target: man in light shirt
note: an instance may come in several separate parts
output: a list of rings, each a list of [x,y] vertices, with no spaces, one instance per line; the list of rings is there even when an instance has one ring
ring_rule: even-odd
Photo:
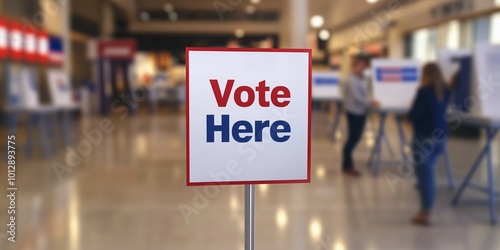
[[[345,81],[344,104],[347,116],[348,126],[348,137],[343,149],[343,156],[342,167],[343,173],[349,176],[358,177],[360,176],[360,172],[355,168],[352,155],[354,149],[360,140],[365,124],[368,110],[371,105],[378,106],[378,102],[371,99],[369,95],[369,88],[370,80],[365,73],[369,66],[369,57],[362,55],[358,55],[353,58],[351,72]]]

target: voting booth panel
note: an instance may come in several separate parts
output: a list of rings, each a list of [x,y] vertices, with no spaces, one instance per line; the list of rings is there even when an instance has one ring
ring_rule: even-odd
[[[29,109],[35,109],[40,107],[39,94],[38,89],[39,89],[36,72],[33,68],[23,67],[20,72],[20,79],[21,87],[23,98],[23,107]]]
[[[497,212],[498,192],[495,185],[495,166],[493,145],[500,126],[500,94],[497,89],[500,85],[500,74],[498,70],[500,69],[500,46],[487,44],[478,44],[475,48],[475,60],[476,76],[477,82],[473,92],[475,95],[470,98],[474,104],[479,101],[480,109],[475,104],[471,115],[463,116],[463,122],[469,125],[481,128],[485,130],[486,134],[485,144],[464,179],[458,190],[453,197],[452,203],[455,207],[460,201],[465,189],[468,187],[488,194],[490,222],[494,226],[497,222]],[[482,161],[486,161],[487,188],[473,183],[473,178],[476,174],[477,170],[482,166]]]
[[[471,52],[467,49],[439,49],[438,54],[438,61],[444,78],[447,83],[451,83],[453,76],[457,73],[460,68],[460,59],[466,57],[471,57]]]
[[[6,105],[7,109],[17,109],[23,107],[23,95],[21,85],[21,67],[17,65],[11,65],[6,66],[5,82],[6,82],[5,88],[6,88],[5,94],[6,92]]]
[[[57,107],[61,107],[65,108],[74,106],[75,105],[72,98],[73,93],[72,92],[69,80],[69,76],[62,70],[51,69],[47,72],[48,82],[53,105]]]
[[[469,112],[471,107],[467,106],[472,89],[472,82],[473,82],[471,61],[472,63],[471,52],[467,49],[440,49],[438,53],[439,59],[439,65],[442,71],[443,77],[448,84],[453,87],[453,99],[451,104],[454,111]],[[454,130],[453,132],[458,132],[458,130]]]
[[[313,100],[340,100],[341,98],[340,82],[339,77],[339,72],[325,72],[315,71],[312,75],[312,96]]]
[[[475,47],[476,74],[477,80],[476,86],[481,108],[481,112],[475,114],[488,118],[496,120],[500,120],[500,91],[497,90],[500,85],[500,46],[496,45],[480,44]]]
[[[225,184],[294,183],[310,182],[310,112],[311,90],[311,51],[306,49],[216,49],[188,48],[186,52],[187,64],[186,90],[187,94],[187,185]]]
[[[10,65],[7,69],[6,80],[6,88],[7,102],[6,104],[8,109],[29,109],[38,108],[40,105],[38,93],[38,84],[36,76],[36,73],[34,69],[17,65]]]
[[[373,93],[375,99],[379,101],[382,109],[405,109],[410,107],[417,91],[420,80],[421,68],[419,62],[414,60],[395,60],[377,59],[372,62]]]

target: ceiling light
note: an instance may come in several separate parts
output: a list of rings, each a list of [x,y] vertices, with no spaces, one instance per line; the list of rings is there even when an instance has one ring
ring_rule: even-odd
[[[173,5],[169,3],[168,3],[164,5],[164,10],[167,12],[172,12],[174,9]]]
[[[256,11],[256,10],[255,6],[251,5],[247,5],[249,6],[246,6],[245,10],[247,14],[251,15],[255,13]]]
[[[366,0],[368,3],[373,4],[379,1],[377,0]]]
[[[330,33],[327,29],[323,29],[319,31],[318,36],[320,40],[327,41],[330,37]]]
[[[314,15],[316,16],[312,16],[310,20],[310,25],[314,28],[318,28],[322,26],[323,26],[324,22],[324,18],[320,15]]]
[[[245,33],[243,29],[237,29],[235,32],[235,36],[238,38],[243,38],[245,35]]]
[[[256,4],[260,3],[260,0],[250,0],[251,3]]]
[[[150,18],[149,13],[145,11],[142,11],[140,14],[140,19],[143,21],[148,21]]]

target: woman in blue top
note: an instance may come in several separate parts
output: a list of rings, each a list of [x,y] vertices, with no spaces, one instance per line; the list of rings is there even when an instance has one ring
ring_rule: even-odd
[[[412,162],[418,182],[417,187],[419,192],[421,205],[420,210],[412,219],[412,223],[423,225],[430,225],[431,211],[434,205],[436,193],[435,184],[434,167],[438,157],[442,152],[448,136],[447,124],[444,118],[450,96],[450,91],[448,90],[438,65],[434,63],[428,63],[423,67],[422,77],[419,89],[412,107],[409,113],[409,118],[413,124],[414,137],[412,145]]]

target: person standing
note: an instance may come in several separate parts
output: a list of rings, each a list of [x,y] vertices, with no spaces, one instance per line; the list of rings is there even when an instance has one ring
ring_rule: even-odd
[[[368,109],[370,105],[378,105],[378,102],[372,100],[369,96],[369,77],[366,76],[365,72],[369,66],[369,57],[362,55],[358,55],[353,58],[351,69],[351,72],[347,78],[345,85],[344,98],[344,104],[346,112],[348,125],[348,137],[343,148],[343,152],[342,169],[343,173],[349,176],[358,177],[362,174],[354,167],[353,156],[353,151],[357,145],[362,135],[366,121]]]
[[[447,88],[440,69],[438,65],[434,63],[429,63],[424,66],[422,74],[420,86],[415,99],[408,116],[413,124],[412,162],[417,178],[417,187],[420,197],[420,209],[411,221],[416,224],[423,225],[431,225],[431,211],[434,205],[436,195],[434,170],[437,159],[444,149],[444,145],[448,137],[448,131],[447,124],[444,118],[450,96],[450,92]]]

